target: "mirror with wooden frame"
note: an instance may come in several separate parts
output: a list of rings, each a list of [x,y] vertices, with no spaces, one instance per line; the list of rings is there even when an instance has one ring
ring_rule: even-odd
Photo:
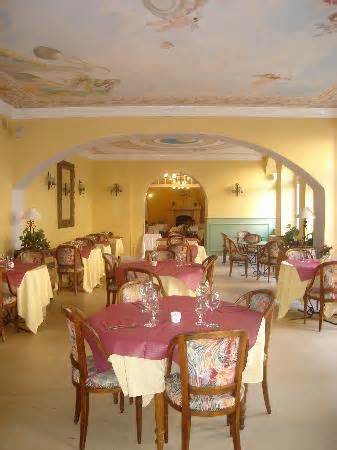
[[[57,200],[58,222],[58,228],[74,227],[74,209],[75,175],[75,169],[73,164],[66,161],[60,161],[57,165]]]

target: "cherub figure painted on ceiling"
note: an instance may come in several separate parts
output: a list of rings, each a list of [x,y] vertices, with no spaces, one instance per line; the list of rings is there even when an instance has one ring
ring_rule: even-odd
[[[173,29],[190,27],[192,30],[198,27],[198,23],[200,19],[199,11],[203,7],[208,0],[172,0],[170,5],[168,6],[167,2],[160,0],[143,0],[144,6],[154,15],[161,19],[153,22],[148,22],[147,25],[156,28],[156,30],[161,32]]]

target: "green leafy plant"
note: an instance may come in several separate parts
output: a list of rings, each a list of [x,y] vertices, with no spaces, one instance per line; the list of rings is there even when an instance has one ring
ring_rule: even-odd
[[[329,255],[332,248],[332,246],[329,246],[325,244],[322,249],[321,248],[320,255],[321,257],[326,256],[328,256]]]
[[[299,236],[300,234],[300,230],[296,227],[289,224],[287,226],[288,230],[284,235],[284,244],[286,248],[296,247],[300,244],[300,240]]]
[[[23,231],[22,235],[19,238],[21,242],[21,249],[28,249],[45,250],[50,248],[50,242],[46,239],[44,231],[42,229],[38,229],[26,227]]]

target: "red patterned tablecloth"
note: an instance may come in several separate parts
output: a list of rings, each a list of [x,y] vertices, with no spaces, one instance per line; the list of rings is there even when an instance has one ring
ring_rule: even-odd
[[[308,259],[302,260],[292,259],[288,258],[287,262],[295,267],[298,273],[299,277],[301,281],[305,281],[309,280],[313,277],[318,266],[320,265],[321,261],[318,259]]]
[[[34,269],[39,266],[38,264],[30,263],[21,263],[23,262],[17,260],[14,264],[16,264],[15,265],[14,269],[5,271],[5,273],[7,276],[8,282],[12,290],[16,290],[20,285],[26,273],[27,272]]]

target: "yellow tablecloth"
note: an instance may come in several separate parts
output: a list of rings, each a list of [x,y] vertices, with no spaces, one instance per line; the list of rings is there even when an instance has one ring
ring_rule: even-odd
[[[300,279],[296,268],[287,262],[283,261],[281,264],[278,281],[276,299],[279,305],[278,316],[279,319],[284,317],[289,310],[292,304],[296,300],[303,301],[303,297],[306,287],[310,280],[302,281]],[[332,315],[337,313],[337,304],[333,303],[325,304],[324,314],[326,318],[330,318]]]
[[[188,287],[183,281],[175,277],[171,276],[161,276],[163,275],[159,276],[159,277],[161,281],[166,294],[166,295],[171,296],[175,295],[182,296],[188,296],[195,297],[195,292]]]
[[[166,366],[166,359],[158,360],[151,360],[142,358],[128,357],[112,354],[108,359],[112,365],[124,394],[132,397],[143,396],[143,407],[147,406],[153,398],[154,394],[163,392],[165,388],[165,383],[164,379]],[[265,320],[263,319],[260,327],[255,345],[249,350],[246,367],[243,373],[243,383],[260,383],[263,378],[264,344],[265,342]]]
[[[112,254],[116,257],[121,256],[124,252],[124,247],[123,243],[122,238],[112,238],[111,246],[111,250]]]
[[[27,328],[31,331],[36,334],[38,328],[44,320],[44,312],[46,307],[49,303],[51,298],[53,297],[53,293],[49,273],[47,267],[43,265],[27,272],[24,276],[20,285],[17,290],[17,301],[18,313],[25,321]]]
[[[100,281],[104,274],[104,265],[101,248],[95,247],[90,253],[89,258],[82,258],[84,268],[83,281],[83,288],[85,292],[90,293],[92,292],[94,288],[100,284]]]

